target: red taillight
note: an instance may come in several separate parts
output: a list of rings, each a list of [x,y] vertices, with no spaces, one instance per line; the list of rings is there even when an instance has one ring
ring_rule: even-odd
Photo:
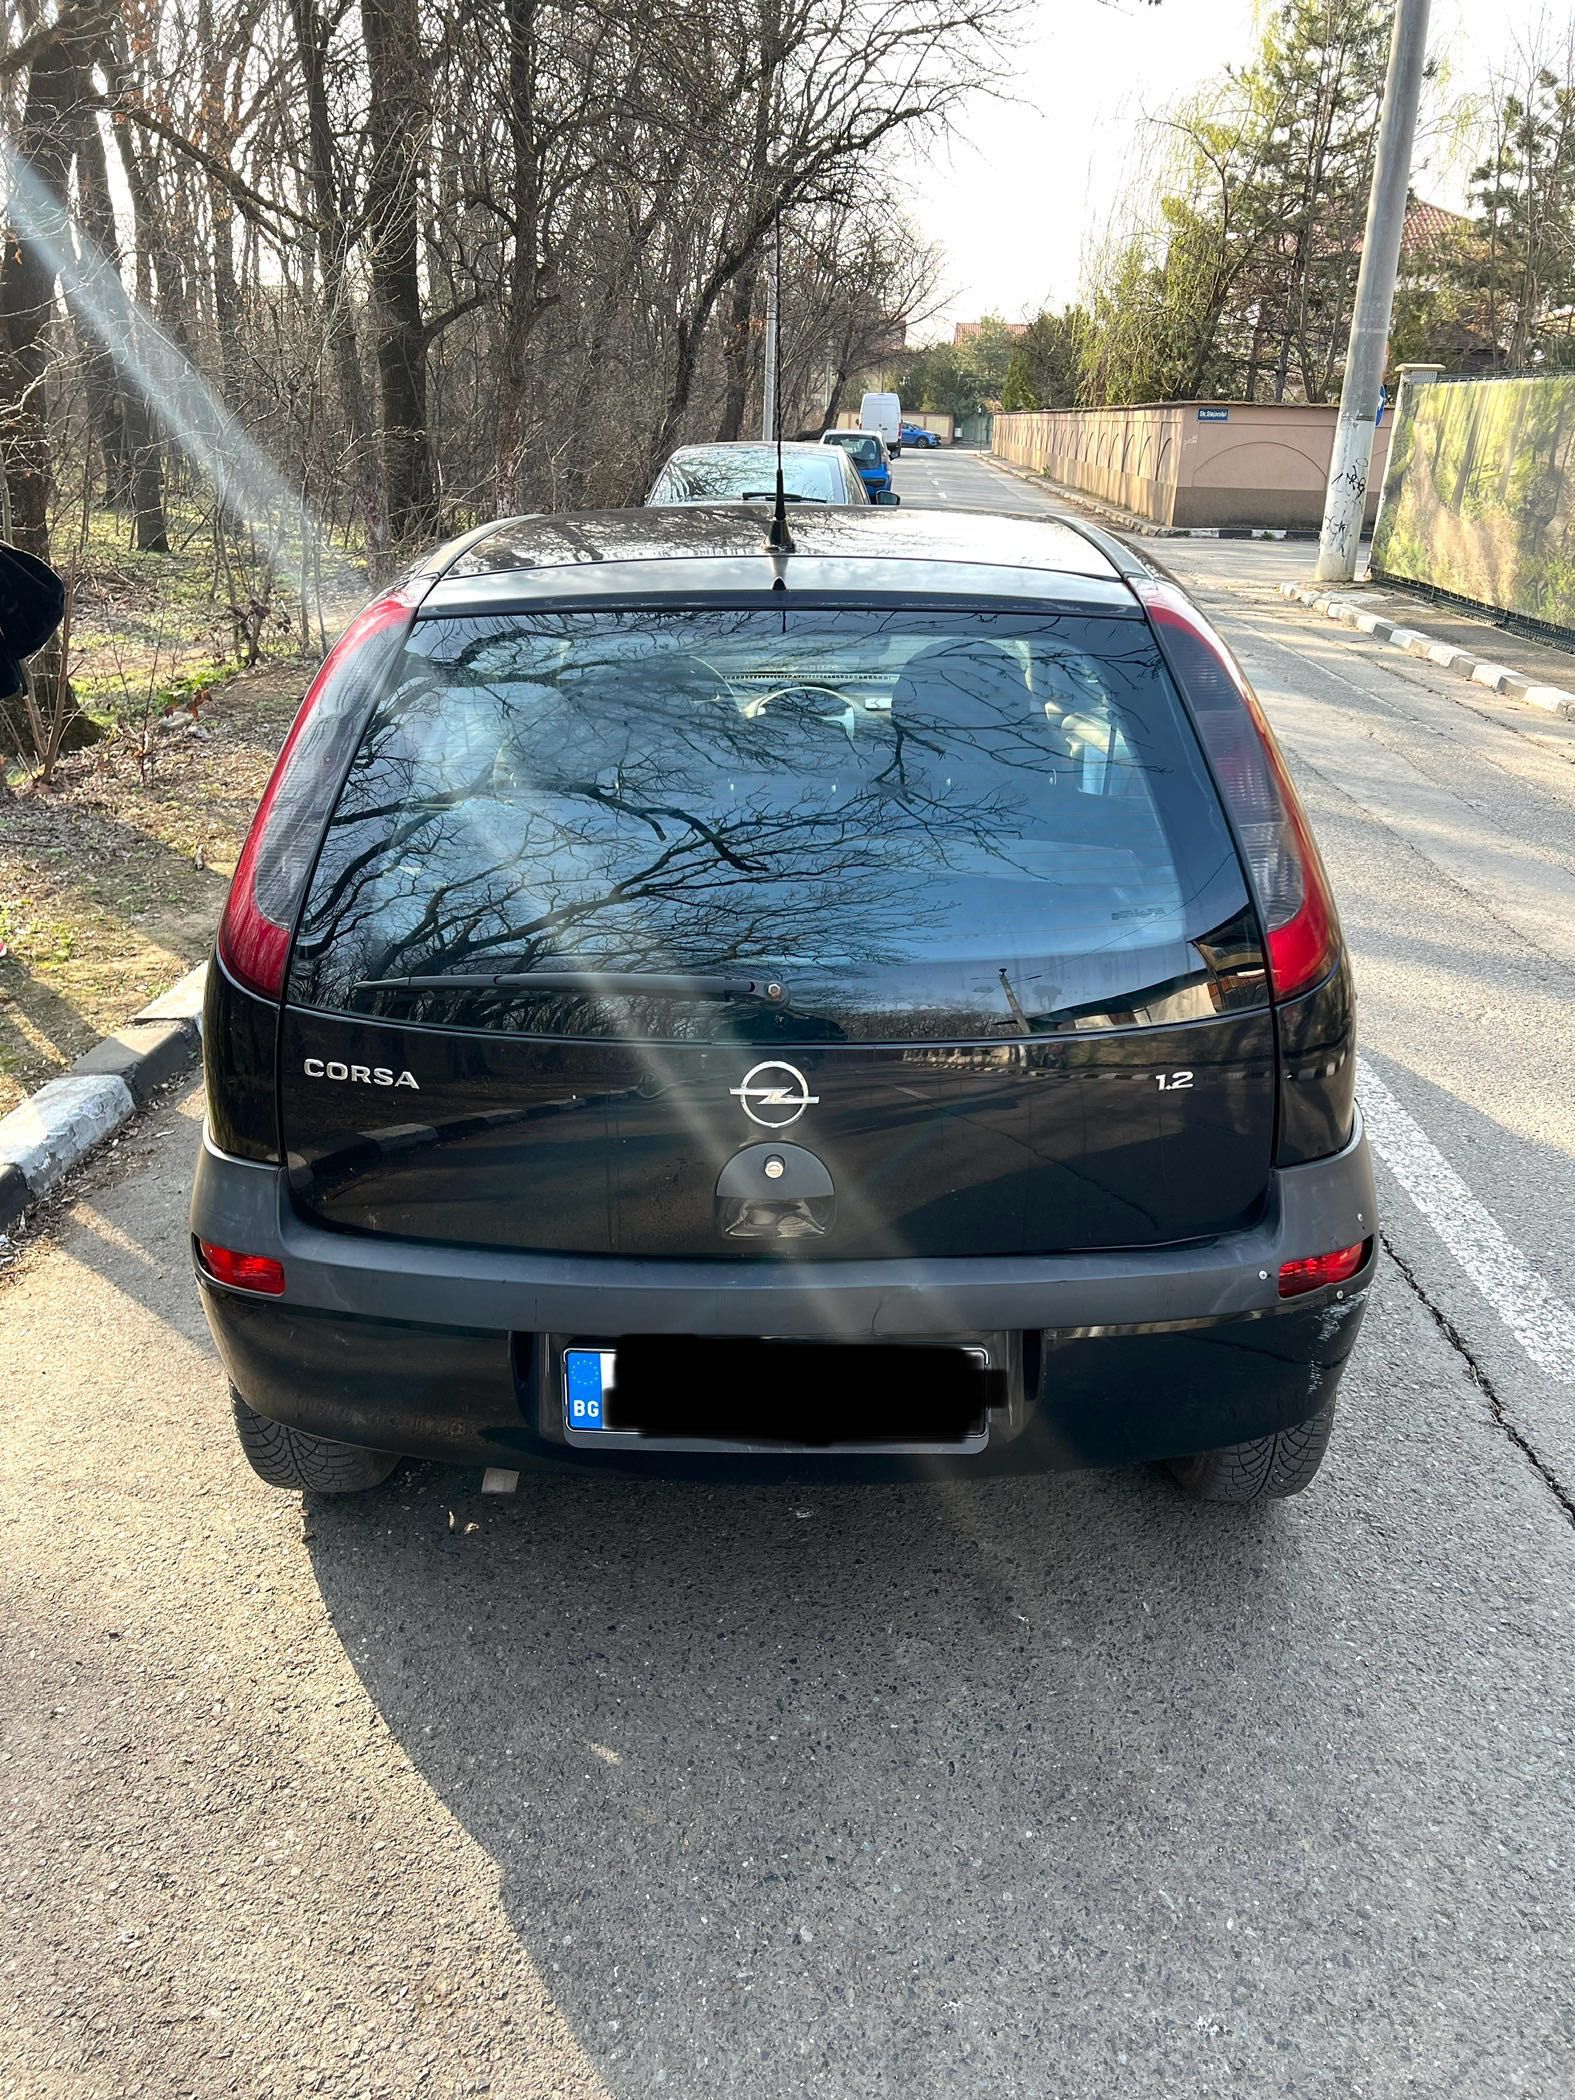
[[[281,1295],[285,1288],[285,1274],[281,1263],[273,1258],[239,1252],[199,1239],[197,1243],[201,1265],[216,1281],[247,1292],[269,1295]]]
[[[1324,871],[1303,810],[1261,706],[1220,637],[1181,595],[1160,582],[1140,581],[1134,586],[1161,640],[1170,667],[1185,694],[1240,837],[1264,923],[1270,980],[1275,999],[1285,1000],[1317,983],[1333,962],[1338,937],[1337,920]]]
[[[229,973],[251,990],[276,999],[282,994],[291,932],[324,810],[324,798],[336,785],[341,748],[337,734],[351,718],[345,708],[324,707],[325,695],[345,692],[344,672],[374,639],[409,624],[415,601],[398,589],[372,602],[357,615],[336,643],[309,686],[265,788],[236,867],[218,935],[219,952]]]
[[[1285,1262],[1279,1270],[1278,1292],[1281,1297],[1293,1297],[1347,1281],[1364,1266],[1372,1241],[1365,1239],[1348,1247],[1321,1255]]]

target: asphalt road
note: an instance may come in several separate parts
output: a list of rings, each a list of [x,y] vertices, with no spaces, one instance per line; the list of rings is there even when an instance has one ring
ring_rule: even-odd
[[[1357,956],[1389,1251],[1324,1475],[1300,1501],[1259,1512],[1198,1509],[1147,1475],[1100,1475],[954,1489],[730,1490],[553,1481],[483,1500],[476,1475],[416,1467],[378,1498],[300,1504],[255,1484],[231,1442],[220,1375],[185,1272],[183,1205],[199,1110],[191,1095],[138,1124],[0,1281],[0,1393],[5,1399],[0,2091],[39,2100],[487,2094],[521,2100],[1190,2096],[1566,2096],[1575,2086],[1574,1723],[1575,1037],[1575,737],[1420,666],[1333,634],[1273,594],[1308,549],[1169,542],[1153,549],[1208,600],[1260,683],[1311,802]],[[941,453],[898,463],[906,500],[1037,509],[1045,500],[976,460]]]

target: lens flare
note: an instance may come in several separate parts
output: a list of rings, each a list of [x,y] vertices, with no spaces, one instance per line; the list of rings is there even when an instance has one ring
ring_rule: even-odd
[[[124,384],[138,393],[170,440],[209,482],[226,510],[244,520],[277,569],[299,578],[302,601],[355,592],[364,582],[349,562],[331,548],[327,528],[311,509],[300,486],[293,486],[188,360],[126,291],[119,273],[61,201],[1,140],[0,163],[9,186],[8,211],[13,224],[44,253],[77,314],[109,355]]]

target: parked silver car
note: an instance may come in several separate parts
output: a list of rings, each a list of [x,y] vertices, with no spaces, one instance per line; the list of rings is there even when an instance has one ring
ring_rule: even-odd
[[[681,447],[670,456],[645,500],[648,505],[663,506],[774,500],[777,447],[766,442],[724,442]],[[868,500],[862,481],[846,457],[819,444],[794,442],[781,445],[785,495],[788,503],[863,506]]]

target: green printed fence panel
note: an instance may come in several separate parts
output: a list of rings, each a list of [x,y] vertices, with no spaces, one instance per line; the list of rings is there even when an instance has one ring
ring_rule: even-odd
[[[1575,632],[1575,373],[1526,378],[1443,381],[1405,389],[1391,447],[1370,560],[1374,575],[1432,586],[1478,603]]]

